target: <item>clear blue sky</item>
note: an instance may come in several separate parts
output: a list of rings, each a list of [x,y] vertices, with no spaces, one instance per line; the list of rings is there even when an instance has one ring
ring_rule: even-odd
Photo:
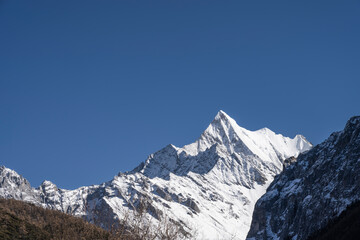
[[[193,142],[209,124],[219,109],[224,110],[242,126],[251,130],[267,127],[278,133],[292,137],[299,132],[315,143],[319,143],[333,131],[342,129],[348,118],[360,112],[360,1],[88,1],[0,1],[0,163],[21,173],[36,187],[45,179],[55,182],[59,187],[71,189],[83,185],[97,184],[110,179],[120,171],[131,170],[152,153],[171,143],[180,146]]]

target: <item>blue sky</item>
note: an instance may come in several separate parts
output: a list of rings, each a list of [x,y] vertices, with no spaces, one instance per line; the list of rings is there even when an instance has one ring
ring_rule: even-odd
[[[358,1],[90,1],[0,1],[0,163],[19,172],[36,187],[45,179],[55,182],[59,187],[71,189],[83,185],[97,184],[110,179],[120,171],[131,170],[149,155],[170,143],[180,146],[193,142],[208,125],[219,110],[224,110],[242,126],[251,130],[267,127],[278,133],[292,137],[299,132],[315,143],[319,143],[334,131],[342,129],[349,117],[359,114],[360,90],[360,5]]]

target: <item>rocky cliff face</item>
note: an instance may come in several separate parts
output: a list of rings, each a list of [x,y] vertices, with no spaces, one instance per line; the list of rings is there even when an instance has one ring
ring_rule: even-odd
[[[310,149],[311,145],[303,136],[298,135],[293,139],[277,134],[266,128],[255,131],[249,131],[237,125],[235,121],[221,110],[212,122],[196,142],[181,148],[171,145],[149,156],[147,160],[132,171],[125,173],[120,173],[110,181],[95,186],[83,187],[73,190],[65,190],[57,188],[55,184],[45,180],[38,189],[31,188],[27,181],[16,173],[6,168],[0,168],[0,182],[4,183],[0,188],[0,196],[25,200],[48,208],[60,210],[74,215],[83,217],[106,228],[110,227],[118,220],[138,209],[145,209],[148,216],[155,221],[167,218],[181,226],[183,230],[190,233],[197,232],[196,239],[244,239],[250,227],[253,209],[256,202],[264,193],[276,174],[282,171],[284,160],[290,157],[297,157],[299,153]]]
[[[348,205],[360,199],[360,117],[352,117],[347,123],[343,131],[334,133],[325,141],[304,154],[300,154],[295,163],[289,164],[281,174],[277,176],[267,190],[266,194],[260,198],[256,205],[250,230],[248,235],[248,239],[306,239],[313,232],[323,227],[332,219],[339,215]]]

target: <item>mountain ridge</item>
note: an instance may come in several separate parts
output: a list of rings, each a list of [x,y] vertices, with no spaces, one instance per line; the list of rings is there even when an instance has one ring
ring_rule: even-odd
[[[130,172],[120,173],[111,180],[98,185],[83,187],[73,190],[58,189],[54,183],[44,181],[39,188],[34,189],[29,185],[24,185],[25,195],[19,194],[20,189],[13,185],[11,197],[29,201],[41,206],[61,211],[86,218],[89,222],[98,223],[103,227],[107,228],[126,213],[135,211],[140,208],[145,209],[149,217],[157,221],[167,217],[178,224],[186,231],[190,233],[198,231],[197,239],[214,239],[225,238],[244,239],[250,226],[253,208],[258,198],[263,194],[275,175],[281,172],[284,160],[289,157],[298,156],[300,152],[308,151],[312,146],[306,139],[299,136],[292,139],[275,133],[268,129],[250,131],[241,127],[223,111],[219,111],[209,126],[201,135],[198,140],[181,148],[175,146],[171,144],[149,156],[146,161],[141,164]],[[4,195],[1,191],[4,185],[0,185],[0,196]],[[4,182],[3,173],[2,178],[0,182]]]
[[[254,210],[252,223],[248,235],[248,239],[266,239],[270,238],[277,239],[305,239],[314,232],[322,228],[330,221],[336,217],[352,203],[360,199],[360,124],[360,116],[354,116],[348,120],[343,130],[331,134],[327,139],[304,154],[301,154],[294,163],[285,168],[283,172],[276,177],[267,190],[267,191],[257,202]]]

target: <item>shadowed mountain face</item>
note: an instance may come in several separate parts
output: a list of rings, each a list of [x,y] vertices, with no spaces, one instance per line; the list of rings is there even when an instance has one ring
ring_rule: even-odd
[[[245,239],[250,226],[252,213],[255,203],[272,181],[275,175],[281,172],[284,160],[292,156],[297,157],[299,153],[310,149],[311,145],[303,136],[298,135],[293,139],[277,134],[266,128],[255,131],[250,131],[240,127],[237,123],[221,110],[197,141],[181,148],[170,145],[159,151],[149,156],[147,160],[130,172],[120,173],[110,181],[99,185],[70,190],[59,189],[52,183],[46,180],[39,188],[34,189],[27,185],[15,184],[21,180],[25,182],[23,178],[11,170],[4,168],[0,170],[0,182],[4,183],[0,188],[0,196],[26,200],[45,207],[59,210],[79,216],[83,216],[91,222],[97,223],[108,229],[114,223],[114,219],[119,218],[139,208],[146,210],[148,215],[156,221],[165,217],[178,224],[186,231],[190,233],[197,231],[197,235],[191,238],[206,239]]]
[[[312,233],[323,227],[332,219],[339,215],[348,205],[360,199],[360,117],[352,117],[347,123],[343,131],[334,133],[325,141],[304,154],[300,155],[295,163],[286,168],[273,182],[269,187],[265,195],[260,198],[256,205],[250,230],[248,236],[249,239],[305,239]]]
[[[359,239],[360,233],[360,201],[357,201],[349,206],[346,210],[341,213],[341,215],[329,221],[329,222],[325,227],[311,235],[307,240],[350,240],[355,239],[353,240]]]

